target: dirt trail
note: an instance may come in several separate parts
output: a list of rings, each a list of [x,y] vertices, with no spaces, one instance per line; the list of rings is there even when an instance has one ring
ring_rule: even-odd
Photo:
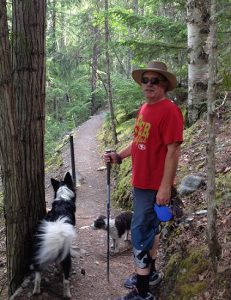
[[[122,294],[127,292],[122,285],[124,276],[133,270],[131,254],[131,250],[122,251],[130,247],[121,241],[121,245],[122,254],[111,257],[110,264],[110,282],[108,283],[106,277],[106,232],[92,230],[92,228],[88,227],[99,214],[106,214],[106,171],[97,171],[97,169],[105,165],[100,158],[101,154],[97,144],[96,135],[102,124],[103,118],[103,113],[93,116],[93,117],[78,128],[74,134],[75,150],[75,156],[76,168],[80,173],[84,179],[84,183],[78,188],[77,195],[77,211],[76,215],[77,225],[77,240],[76,245],[79,249],[77,257],[73,260],[76,273],[72,278],[72,293],[73,299],[85,300],[87,299],[98,300],[115,299]],[[65,153],[66,157],[64,157],[65,165],[68,166],[69,155]],[[86,275],[81,275],[81,270]],[[115,213],[112,209],[112,215]]]

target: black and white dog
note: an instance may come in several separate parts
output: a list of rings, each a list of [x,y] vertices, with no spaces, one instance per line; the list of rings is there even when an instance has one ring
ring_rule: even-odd
[[[112,243],[111,248],[115,254],[119,252],[119,239],[124,235],[125,235],[124,240],[126,241],[128,240],[128,236],[131,228],[132,212],[122,212],[113,219],[109,220],[110,227],[110,231],[109,233],[112,240]],[[100,215],[94,222],[91,226],[94,229],[100,229],[107,230],[108,226],[107,225],[107,217],[103,215]]]
[[[61,265],[63,272],[63,296],[66,298],[71,298],[70,287],[71,257],[71,253],[72,241],[76,238],[75,221],[75,216],[76,206],[75,204],[76,196],[71,174],[67,172],[63,181],[58,181],[52,178],[51,181],[54,191],[54,200],[52,204],[52,209],[48,212],[44,218],[39,224],[34,238],[32,262],[31,269],[35,270],[35,280],[33,294],[40,294],[41,276],[41,271],[47,267],[49,263],[57,263]]]

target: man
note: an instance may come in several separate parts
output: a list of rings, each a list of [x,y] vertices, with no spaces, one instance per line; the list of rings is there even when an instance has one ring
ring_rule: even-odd
[[[155,239],[159,232],[159,226],[160,222],[153,209],[155,202],[159,205],[166,205],[170,203],[171,191],[173,185],[178,163],[180,151],[180,145],[183,140],[183,118],[180,109],[169,99],[165,97],[166,92],[174,89],[177,83],[176,78],[172,73],[168,72],[165,64],[161,62],[150,62],[146,68],[134,70],[132,74],[133,79],[140,85],[147,101],[141,107],[138,113],[135,125],[133,141],[124,149],[117,153],[113,152],[109,154],[104,155],[105,162],[121,163],[124,158],[132,156],[132,184],[134,188],[134,200],[133,205],[134,213],[131,230],[132,238],[134,262],[136,270],[136,286],[130,293],[118,300],[152,300],[156,298],[149,292],[149,280],[155,271],[155,259],[158,242],[158,238]]]

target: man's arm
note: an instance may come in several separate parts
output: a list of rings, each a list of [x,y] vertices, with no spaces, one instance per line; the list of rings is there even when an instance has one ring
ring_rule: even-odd
[[[108,153],[104,153],[103,157],[106,164],[108,162],[117,163],[121,163],[123,159],[131,155],[132,142],[130,142],[127,147],[126,147],[123,149],[118,153],[114,152]]]
[[[121,158],[122,160],[127,157],[130,156],[131,156],[131,154],[132,142],[130,142],[128,146],[120,151],[118,154]]]
[[[167,152],[165,160],[164,171],[162,179],[156,198],[156,203],[160,205],[164,205],[169,203],[170,202],[171,192],[171,188],[173,184],[177,169],[180,153],[180,143],[175,142],[177,143],[169,144],[167,147]]]

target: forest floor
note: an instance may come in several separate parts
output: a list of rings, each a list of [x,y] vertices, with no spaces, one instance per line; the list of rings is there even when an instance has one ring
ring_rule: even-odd
[[[96,136],[103,122],[104,114],[99,113],[77,128],[73,133],[75,149],[75,162],[79,184],[77,190],[77,203],[76,222],[77,238],[74,245],[77,255],[73,259],[73,270],[71,280],[71,286],[72,300],[113,300],[129,292],[123,286],[123,281],[125,277],[133,272],[133,265],[131,243],[120,240],[120,254],[110,255],[110,282],[107,281],[107,271],[106,232],[93,230],[90,226],[98,215],[106,213],[106,171],[101,157],[102,151],[99,147]],[[175,240],[168,241],[168,229],[164,229],[157,261],[157,268],[165,272],[166,262],[166,257],[178,251],[184,254],[188,247],[196,247],[206,244],[206,233],[207,219],[205,215],[196,215],[192,213],[198,210],[206,208],[205,197],[205,187],[183,200],[186,205],[185,212],[188,216],[192,216],[190,223],[184,223],[177,231],[183,233]],[[230,196],[218,210],[218,236],[223,250],[218,270],[225,282],[230,282],[231,274],[230,260],[231,254],[231,203]],[[31,299],[43,300],[48,299],[62,299],[62,279],[60,275],[56,275],[52,266],[42,277],[42,293],[38,296],[32,296],[33,280],[32,276],[25,281],[14,298],[18,300]],[[199,274],[194,274],[189,280],[190,287],[196,282],[205,282],[208,287],[199,297],[191,297],[189,293],[180,298],[172,296],[171,299],[180,300],[196,299],[201,300],[216,300],[221,299],[226,300],[230,299],[231,289],[231,284],[223,284],[214,277],[211,270],[205,269]],[[187,173],[195,173],[194,163],[203,165],[205,158],[205,148],[200,148],[203,143],[202,138],[206,139],[204,132],[205,128],[203,122],[199,131],[194,132],[195,137],[190,147],[182,149],[181,167],[187,169]],[[231,161],[231,131],[230,122],[218,136],[218,141],[221,146],[217,167],[223,173],[230,171]],[[69,145],[66,145],[62,151],[63,161],[62,166],[46,174],[46,195],[47,207],[50,207],[53,197],[53,193],[50,183],[50,177],[61,179],[67,171],[71,171],[71,163]],[[0,222],[0,299],[6,300],[6,270],[5,245],[5,234],[3,222]],[[158,300],[170,299],[168,290],[175,282],[163,282],[157,292]],[[115,216],[119,211],[111,207],[111,215]],[[186,273],[186,267],[179,272]],[[200,161],[195,161],[200,153]]]

